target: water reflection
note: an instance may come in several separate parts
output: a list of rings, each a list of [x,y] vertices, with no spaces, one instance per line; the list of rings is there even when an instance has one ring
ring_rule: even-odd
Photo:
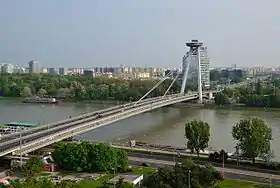
[[[235,144],[231,134],[233,125],[234,125],[241,119],[249,117],[258,117],[263,119],[272,127],[273,137],[272,148],[274,151],[276,159],[280,160],[280,145],[276,143],[280,138],[280,119],[279,112],[275,111],[247,110],[208,109],[191,108],[184,106],[179,107],[167,107],[159,109],[126,119],[112,124],[86,133],[76,137],[80,139],[95,140],[99,141],[124,140],[134,139],[145,142],[177,146],[185,146],[186,140],[184,136],[185,131],[184,128],[186,122],[195,119],[199,119],[208,122],[210,126],[211,136],[209,146],[215,149],[225,149],[230,152],[235,152],[234,148]],[[110,106],[112,104],[76,104],[62,103],[58,105],[49,105],[23,104],[18,101],[0,101],[0,124],[12,121],[33,122],[40,122],[44,121],[51,122],[64,119],[70,115],[73,116],[87,112]]]

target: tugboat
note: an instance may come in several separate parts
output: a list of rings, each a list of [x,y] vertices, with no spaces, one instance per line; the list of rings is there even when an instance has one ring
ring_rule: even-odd
[[[46,97],[42,97],[34,96],[36,97],[32,97],[24,98],[26,99],[22,102],[27,103],[32,103],[47,104],[57,104],[58,102],[59,101],[55,98]]]

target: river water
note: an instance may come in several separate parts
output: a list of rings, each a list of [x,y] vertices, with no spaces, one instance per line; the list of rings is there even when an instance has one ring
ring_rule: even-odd
[[[140,141],[156,144],[179,146],[185,146],[186,141],[184,137],[184,125],[187,120],[199,119],[208,122],[211,129],[211,135],[209,148],[215,150],[225,149],[230,152],[234,152],[234,142],[231,133],[233,125],[241,119],[248,117],[258,117],[262,118],[272,127],[273,135],[272,147],[274,151],[275,156],[274,160],[280,161],[280,144],[277,143],[280,139],[280,113],[276,111],[248,110],[207,109],[193,108],[182,105],[175,107],[168,107],[162,108],[127,119],[86,133],[78,136],[77,139],[93,140],[98,141],[127,140],[133,139]],[[26,104],[13,100],[0,100],[0,123],[5,123],[14,121],[44,124],[64,119],[69,116],[73,116],[87,112],[112,106],[112,104],[85,104],[63,103],[55,105]]]

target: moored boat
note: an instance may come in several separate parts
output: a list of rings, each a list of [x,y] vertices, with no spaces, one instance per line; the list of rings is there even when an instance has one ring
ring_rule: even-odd
[[[58,102],[59,101],[55,98],[46,97],[42,97],[34,96],[36,97],[32,97],[24,98],[26,99],[22,102],[27,103],[33,103],[48,104],[57,104]]]

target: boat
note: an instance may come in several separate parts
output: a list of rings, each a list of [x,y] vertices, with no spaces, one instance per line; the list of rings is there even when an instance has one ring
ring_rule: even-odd
[[[8,127],[4,126],[1,125],[0,128],[0,137],[3,135],[10,134],[11,132],[11,131]]]
[[[32,97],[24,98],[26,99],[22,102],[27,103],[33,103],[48,104],[57,104],[58,102],[59,101],[55,98],[46,97],[42,97],[34,96],[36,97]]]
[[[40,124],[36,123],[31,123],[15,122],[11,122],[4,124],[4,127],[8,129],[10,133],[19,132],[25,130],[32,129],[30,128],[36,127]]]

